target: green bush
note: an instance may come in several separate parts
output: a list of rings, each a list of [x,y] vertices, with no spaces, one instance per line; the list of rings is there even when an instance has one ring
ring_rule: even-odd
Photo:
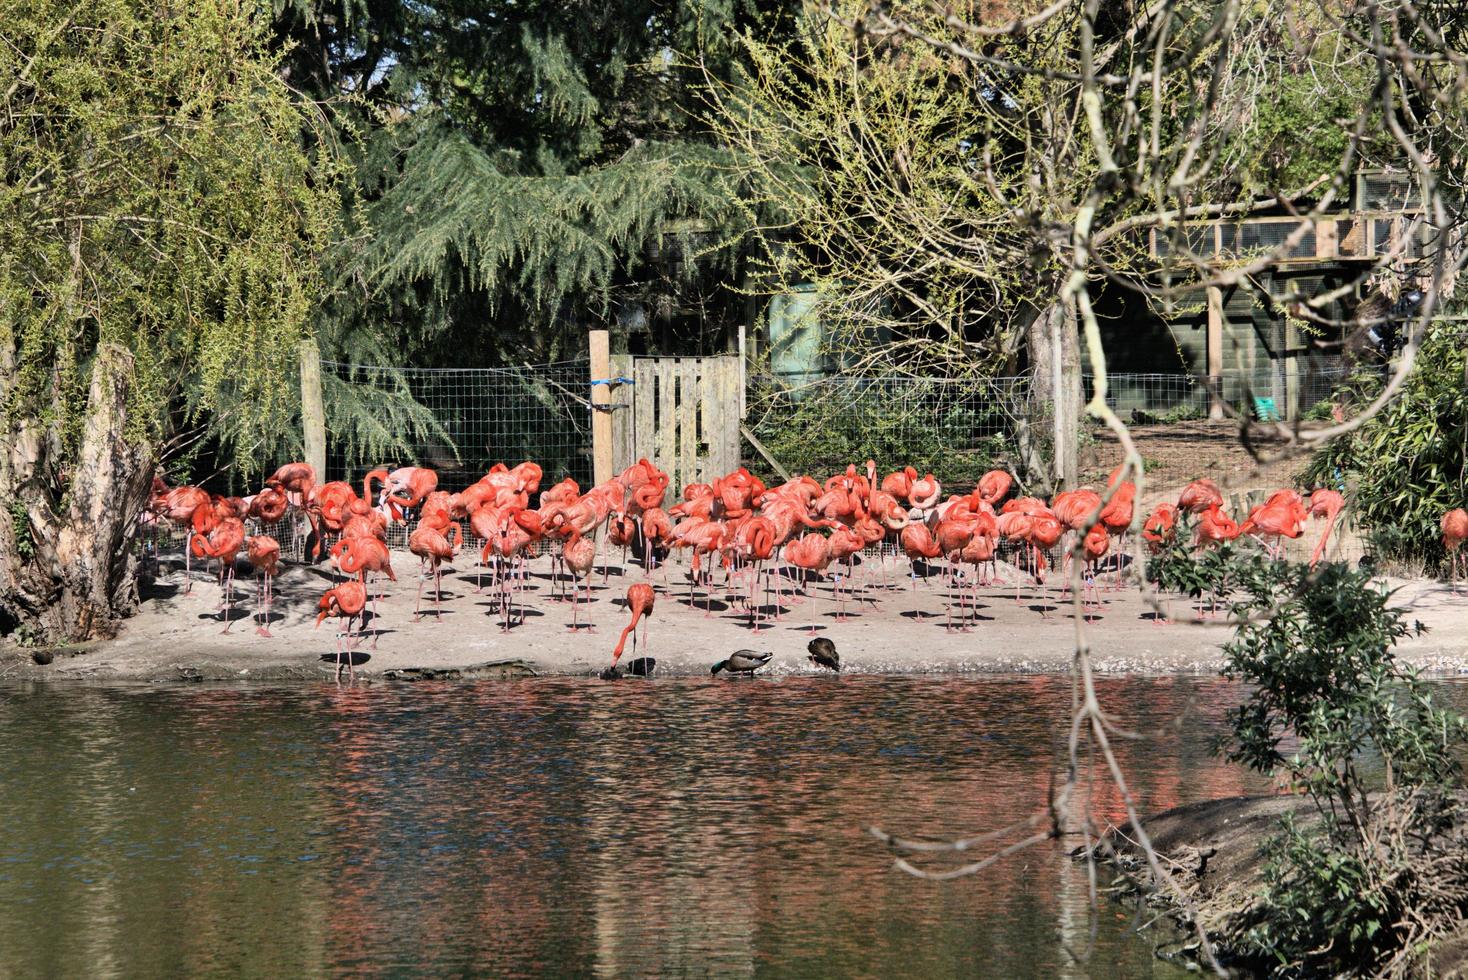
[[[1235,919],[1219,947],[1257,970],[1284,976],[1405,973],[1422,944],[1455,928],[1468,908],[1468,859],[1455,792],[1459,773],[1455,757],[1465,731],[1463,719],[1437,706],[1414,672],[1398,663],[1391,649],[1398,639],[1423,631],[1390,605],[1390,594],[1372,585],[1369,573],[1330,563],[1312,571],[1304,566],[1257,560],[1235,564],[1231,572],[1241,596],[1231,610],[1240,623],[1223,674],[1250,686],[1246,701],[1229,713],[1232,735],[1226,757],[1302,790],[1314,804],[1305,815],[1285,822],[1281,834],[1266,846],[1265,894]]]
[[[1377,532],[1378,559],[1438,565],[1444,557],[1440,533],[1440,518],[1447,509],[1464,506],[1468,496],[1468,383],[1464,383],[1468,348],[1458,323],[1440,322],[1433,325],[1399,397],[1359,429],[1329,444],[1313,458],[1304,477],[1314,485],[1336,486],[1343,476],[1352,487],[1351,498],[1355,519],[1367,533]],[[1367,369],[1351,380],[1348,416],[1381,391],[1382,377]]]
[[[822,477],[854,463],[859,467],[869,458],[876,460],[883,474],[906,464],[935,475],[946,484],[956,486],[972,485],[984,472],[1007,462],[1007,421],[1000,406],[953,405],[916,382],[913,391],[900,399],[867,395],[857,386],[834,385],[830,390],[817,389],[797,398],[780,391],[757,393],[753,432],[764,446],[788,471]]]

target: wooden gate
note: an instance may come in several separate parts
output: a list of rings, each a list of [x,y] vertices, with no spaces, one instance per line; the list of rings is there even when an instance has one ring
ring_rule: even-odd
[[[672,506],[683,486],[696,482],[708,482],[740,466],[740,373],[737,355],[694,358],[636,358],[621,356],[610,358],[613,377],[631,379],[632,384],[619,384],[612,393],[613,453],[615,471],[619,472],[644,457],[671,476],[671,491],[666,506]]]

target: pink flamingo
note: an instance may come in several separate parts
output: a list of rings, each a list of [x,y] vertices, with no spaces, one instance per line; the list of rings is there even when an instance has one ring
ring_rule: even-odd
[[[258,621],[256,633],[263,637],[272,637],[269,627],[270,609],[273,602],[273,578],[278,572],[278,563],[280,556],[280,546],[276,539],[268,535],[259,534],[249,537],[246,548],[247,558],[257,574],[257,590],[256,617]]]

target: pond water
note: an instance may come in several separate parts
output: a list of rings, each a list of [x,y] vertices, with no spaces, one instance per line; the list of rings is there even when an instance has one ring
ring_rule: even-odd
[[[1044,805],[1071,691],[1066,677],[829,677],[599,682],[562,679],[419,685],[0,687],[0,976],[236,974],[953,976],[1175,976],[1120,906],[1102,903],[1094,951],[1078,965],[1091,931],[1085,872],[1065,856],[1075,839],[1033,847],[971,877],[939,884],[901,874],[867,826],[938,838],[994,828]],[[1124,764],[1146,811],[1264,788],[1208,752],[1239,689],[1212,678],[1132,678],[1101,681],[1103,700],[1125,725],[1151,737],[1121,746]],[[1098,805],[1119,819],[1120,802],[1108,795]]]

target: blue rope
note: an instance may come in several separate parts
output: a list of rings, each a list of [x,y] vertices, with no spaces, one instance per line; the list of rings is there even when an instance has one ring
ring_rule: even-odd
[[[626,377],[614,377],[616,378],[598,379],[591,380],[589,384],[593,386],[600,385],[634,384],[634,380]]]

